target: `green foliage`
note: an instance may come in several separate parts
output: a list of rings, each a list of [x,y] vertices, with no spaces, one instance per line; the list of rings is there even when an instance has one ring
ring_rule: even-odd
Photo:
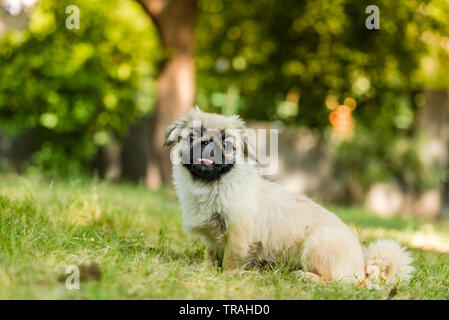
[[[102,1],[80,0],[74,1],[42,0],[33,11],[28,29],[24,31],[13,31],[6,36],[0,47],[0,119],[2,128],[11,135],[16,135],[26,130],[33,130],[42,144],[38,152],[33,156],[34,164],[43,169],[55,168],[59,173],[81,171],[96,153],[97,148],[124,134],[132,121],[138,116],[148,112],[154,104],[155,64],[159,58],[159,46],[156,33],[148,17],[135,1]],[[77,5],[80,10],[80,29],[67,29],[65,25],[68,15],[65,8],[69,5]]]
[[[329,125],[329,112],[325,104],[326,97],[335,96],[341,105],[346,96],[357,100],[357,108],[352,112],[356,125],[355,135],[352,140],[346,140],[338,149],[340,165],[350,168],[346,172],[366,186],[374,181],[392,178],[415,180],[418,184],[426,185],[426,176],[417,159],[415,143],[412,139],[420,90],[425,87],[448,88],[449,47],[448,28],[449,4],[435,0],[362,1],[356,0],[288,0],[282,1],[264,0],[235,1],[231,0],[200,0],[201,13],[197,30],[198,104],[212,110],[227,113],[237,112],[247,119],[279,120],[288,124],[319,128],[324,131]],[[371,4],[378,5],[380,13],[380,30],[369,30],[365,27],[366,7]],[[407,152],[395,150],[396,146],[408,144]]]
[[[402,188],[406,188],[412,186],[418,189],[414,191],[421,191],[434,184],[433,178],[419,160],[417,152],[418,142],[416,138],[393,138],[388,140],[384,140],[385,135],[389,134],[391,137],[395,137],[395,133],[387,133],[380,131],[371,131],[364,127],[357,127],[355,137],[351,140],[341,142],[337,147],[337,160],[335,170],[339,178],[343,179],[348,176],[356,181],[352,181],[362,188],[366,193],[373,182],[398,182]]]
[[[380,30],[367,30],[364,23],[368,15],[364,9],[373,2],[350,0],[246,0],[200,0],[196,32],[197,102],[202,108],[227,114],[238,113],[247,119],[272,120],[315,128],[325,132],[329,129],[329,110],[325,104],[326,97],[335,96],[341,105],[347,96],[356,99],[357,107],[352,113],[356,123],[354,137],[337,148],[341,165],[354,164],[348,171],[365,186],[378,179],[409,179],[426,186],[426,169],[420,167],[413,138],[417,106],[423,98],[418,92],[425,87],[448,88],[449,46],[448,3],[437,0],[382,0],[374,2],[380,8]],[[28,30],[10,32],[0,45],[0,127],[13,136],[32,129],[40,143],[39,150],[33,157],[33,163],[41,168],[65,172],[81,171],[91,160],[98,149],[123,135],[135,118],[150,111],[155,101],[156,64],[162,57],[158,36],[149,18],[136,1],[42,0],[33,13]],[[68,4],[77,4],[81,11],[81,30],[65,29],[66,14],[65,9]],[[407,152],[394,150],[399,145],[406,145]],[[370,163],[365,165],[369,153]]]
[[[327,112],[324,102],[327,95],[333,95],[342,100],[348,96],[355,98],[359,106],[356,115],[360,120],[366,122],[374,115],[380,115],[382,100],[392,109],[419,82],[424,85],[429,83],[422,79],[415,80],[411,75],[420,70],[419,60],[432,49],[441,56],[441,63],[447,64],[449,59],[444,48],[447,26],[443,16],[449,13],[448,5],[437,1],[376,1],[380,11],[380,30],[369,30],[365,27],[366,7],[372,2],[351,0],[329,1],[306,1],[288,0],[280,2],[273,0],[234,1],[230,0],[201,0],[199,25],[197,29],[197,65],[199,73],[198,82],[199,86],[198,101],[210,109],[226,111],[227,94],[232,87],[240,99],[236,104],[239,113],[250,119],[282,120],[291,123],[322,127],[328,125]],[[280,104],[292,90],[299,93],[298,110],[286,114],[281,111]],[[421,39],[423,34],[433,39],[434,47]],[[438,85],[447,87],[447,74],[443,80]]]

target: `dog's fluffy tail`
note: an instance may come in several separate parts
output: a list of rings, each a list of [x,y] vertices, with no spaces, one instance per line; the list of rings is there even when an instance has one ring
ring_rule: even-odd
[[[372,284],[391,283],[397,280],[408,282],[412,276],[412,274],[415,269],[411,264],[413,261],[410,252],[406,251],[406,247],[402,247],[398,242],[390,239],[381,239],[370,244],[366,252],[366,270],[368,282]]]

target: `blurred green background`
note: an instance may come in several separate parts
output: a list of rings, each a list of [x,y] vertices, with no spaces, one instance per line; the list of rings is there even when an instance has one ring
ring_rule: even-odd
[[[195,4],[194,57],[196,80],[195,103],[205,110],[227,114],[239,114],[247,121],[268,121],[284,128],[306,128],[316,133],[334,151],[333,171],[336,176],[356,184],[354,194],[366,194],[376,182],[393,182],[402,191],[418,199],[429,190],[437,190],[440,203],[435,216],[444,216],[448,162],[437,155],[447,153],[447,91],[449,87],[449,2],[444,0],[357,1],[353,0],[246,0],[200,0]],[[114,153],[142,155],[141,144],[130,147],[132,140],[150,144],[151,120],[157,107],[157,77],[174,54],[161,40],[157,26],[139,2],[131,0],[59,0],[23,1],[21,13],[13,12],[13,1],[4,0],[0,5],[0,137],[1,169],[23,172],[39,172],[55,177],[88,174],[106,176],[104,158],[114,158]],[[366,6],[376,4],[380,13],[380,30],[368,30],[365,26]],[[66,29],[66,7],[73,4],[80,8],[80,29]],[[435,157],[426,163],[420,155],[433,140],[440,148]],[[133,165],[131,160],[127,167],[141,167],[139,172],[127,175],[135,180],[145,180],[145,164]],[[127,179],[126,168],[120,173],[115,179]],[[362,201],[360,197],[350,196],[348,201]],[[19,26],[17,19],[25,20],[24,26]],[[423,140],[423,133],[429,132],[428,140]],[[435,118],[433,108],[440,112]]]

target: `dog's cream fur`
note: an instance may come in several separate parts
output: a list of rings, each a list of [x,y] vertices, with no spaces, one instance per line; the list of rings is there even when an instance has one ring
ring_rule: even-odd
[[[380,278],[389,283],[398,279],[408,281],[414,269],[411,265],[412,259],[409,253],[394,240],[378,240],[365,249],[351,230],[334,214],[304,196],[288,192],[281,186],[262,177],[256,165],[244,163],[234,165],[233,169],[214,182],[207,182],[192,178],[190,172],[181,164],[173,164],[173,172],[174,182],[183,213],[183,226],[186,231],[199,234],[205,239],[210,257],[222,261],[224,270],[231,270],[249,265],[258,261],[273,261],[280,258],[289,259],[290,263],[316,275],[327,281],[342,281],[348,283],[378,283]],[[184,117],[174,122],[168,129],[167,139],[176,144],[172,152],[175,156],[179,155],[183,141],[177,141],[172,137],[173,129],[189,129],[193,120],[199,120],[205,129],[245,129],[244,122],[235,116],[228,117],[216,114],[205,113],[196,108],[188,111]]]

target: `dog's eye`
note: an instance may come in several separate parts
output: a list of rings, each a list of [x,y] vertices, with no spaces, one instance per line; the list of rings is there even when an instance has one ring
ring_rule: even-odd
[[[189,141],[192,142],[194,140],[195,136],[193,133],[190,133],[189,136]]]

